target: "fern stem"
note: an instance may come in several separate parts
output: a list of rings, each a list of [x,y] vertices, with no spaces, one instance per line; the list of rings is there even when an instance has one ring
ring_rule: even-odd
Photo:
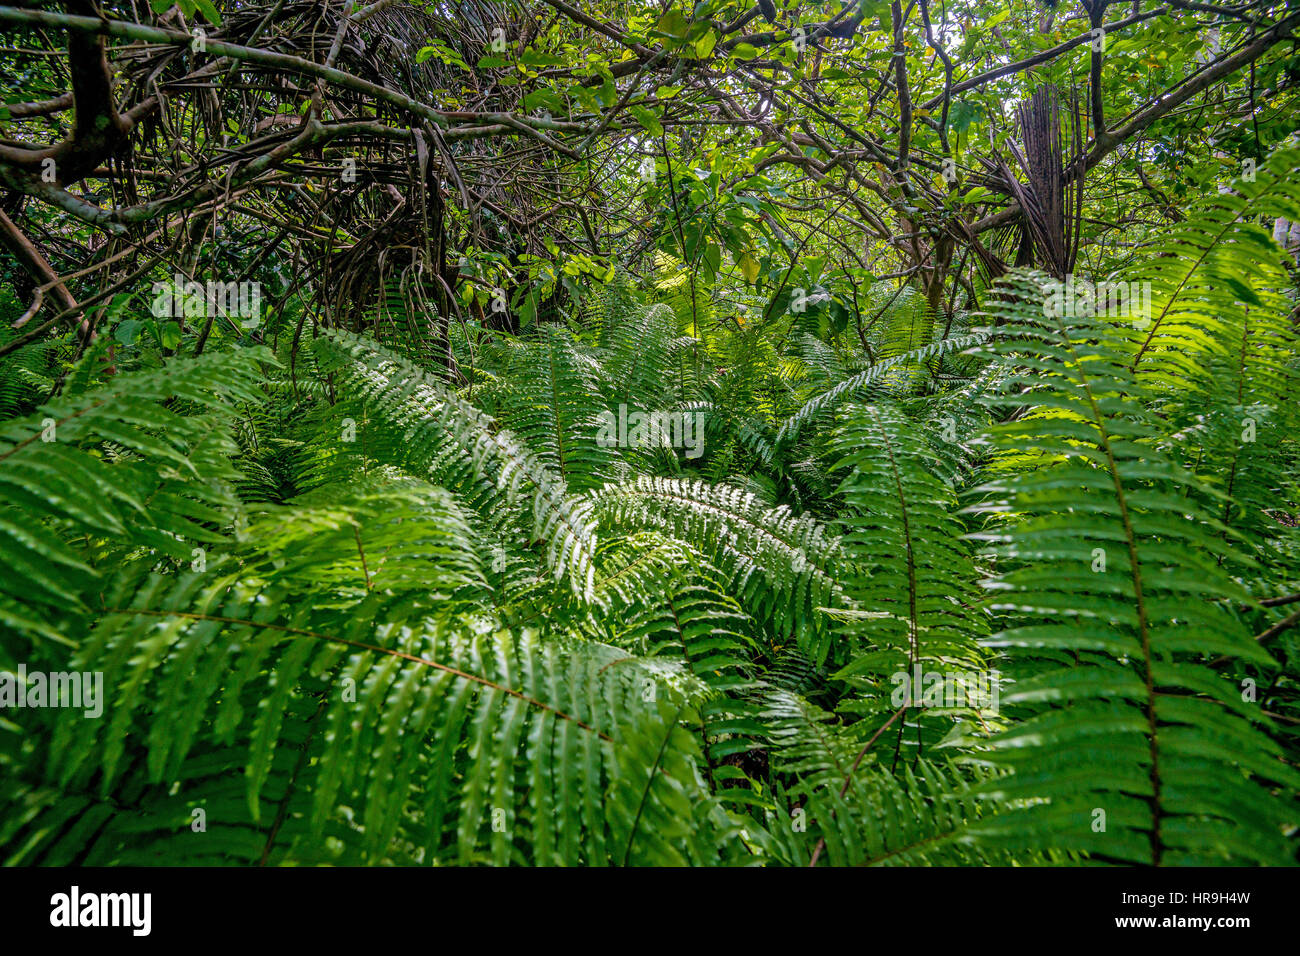
[[[883,441],[900,506],[900,516],[905,543],[909,593],[909,671],[914,671],[918,661],[917,635],[918,631],[917,608],[917,585],[914,550],[910,527],[907,497],[904,491],[892,443],[888,432],[880,421],[875,409],[869,407],[868,411]],[[896,768],[901,749],[906,720],[900,723],[891,772]],[[921,729],[918,721],[918,756],[921,752],[922,742]]]
[[[628,866],[631,852],[636,832],[657,773],[661,764],[669,742],[682,712],[687,704],[683,700],[672,720],[667,724],[667,731],[662,740],[654,762],[648,770],[647,781],[639,802],[629,833],[628,842],[622,863],[624,867]]]
[[[1101,449],[1106,457],[1121,517],[1130,563],[1130,575],[1133,583],[1135,607],[1143,656],[1143,677],[1146,693],[1145,713],[1148,725],[1151,765],[1149,776],[1153,790],[1150,802],[1152,811],[1152,829],[1150,835],[1153,866],[1159,866],[1161,857],[1160,825],[1161,821],[1160,799],[1161,795],[1155,704],[1155,693],[1152,674],[1152,658],[1149,629],[1136,539],[1123,482],[1118,469],[1105,421],[1080,358],[1066,330],[1058,325],[1061,337],[1073,360],[1073,368],[1077,370],[1076,379],[1083,389],[1097,427]]]
[[[895,720],[907,710],[910,704],[910,692],[909,698],[867,742],[859,752],[848,772],[840,791],[841,799],[847,794],[852,777],[871,746]],[[809,867],[815,867],[825,844],[824,835],[819,841],[810,860]]]
[[[285,790],[277,807],[276,816],[268,833],[258,865],[262,867],[266,866],[274,843],[287,816],[292,798],[296,791],[298,778],[306,764],[310,751],[310,745],[317,729],[319,719],[326,711],[328,704],[328,696],[322,695],[318,708],[310,720],[310,730],[300,746],[293,770],[286,784]]]

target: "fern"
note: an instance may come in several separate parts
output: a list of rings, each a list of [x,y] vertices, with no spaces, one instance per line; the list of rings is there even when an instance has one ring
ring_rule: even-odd
[[[793,516],[786,508],[769,509],[756,502],[753,495],[724,487],[644,477],[631,484],[608,487],[593,497],[595,517],[617,528],[651,527],[673,535],[698,549],[729,576],[728,590],[740,597],[747,612],[768,622],[780,643],[792,639],[815,660],[824,660],[829,651],[828,628],[823,608],[840,599],[832,562],[838,548],[837,539],[814,521]]]
[[[881,768],[872,749],[875,739],[836,726],[821,709],[788,692],[773,690],[766,697],[776,765],[797,775],[799,781],[784,794],[788,808],[771,828],[786,862],[805,866],[824,859],[829,865],[884,866],[913,865],[1002,865],[1029,857],[982,845],[971,833],[972,827],[989,818],[996,822],[999,807],[986,799],[978,786],[990,779],[988,773],[967,773],[923,760],[895,775]]]
[[[346,379],[391,432],[402,435],[407,454],[436,465],[434,474],[468,463],[475,477],[487,476],[505,501],[515,501],[527,487],[531,490],[531,535],[546,544],[546,561],[558,578],[566,577],[576,592],[589,595],[592,585],[594,540],[581,504],[569,496],[566,482],[532,451],[490,418],[417,367],[360,338],[335,331],[324,342],[352,360],[342,369]]]
[[[987,336],[984,332],[966,336],[941,340],[882,360],[863,371],[846,379],[824,392],[807,401],[798,411],[783,422],[775,438],[777,444],[791,442],[805,426],[843,401],[847,401],[867,387],[885,380],[889,375],[901,373],[914,363],[922,363],[935,357],[969,348],[983,342]]]
[[[34,414],[0,425],[0,485],[5,488],[6,506],[0,513],[0,553],[13,572],[0,580],[0,622],[32,638],[72,644],[78,621],[94,604],[103,569],[144,552],[153,561],[191,562],[194,550],[223,544],[240,509],[230,484],[236,475],[224,458],[233,450],[227,431],[237,410],[235,402],[261,398],[255,386],[259,363],[270,359],[266,353],[252,350],[207,356],[161,369],[118,376],[111,385],[71,398],[52,399]]]
[[[1244,699],[1236,680],[1246,666],[1276,667],[1245,630],[1234,606],[1248,598],[1226,570],[1247,560],[1234,549],[1236,535],[1183,492],[1199,482],[1158,448],[1159,421],[1140,400],[1141,387],[1128,366],[1116,361],[1137,334],[1133,329],[1088,318],[1044,318],[1044,287],[1032,275],[1010,279],[995,313],[1009,338],[995,351],[1017,369],[1005,384],[1026,390],[990,401],[1003,407],[1033,401],[1032,412],[993,429],[998,448],[1037,461],[982,485],[977,511],[990,517],[988,529],[977,534],[998,566],[988,585],[1002,628],[985,643],[1032,659],[1017,670],[1016,686],[1001,699],[1022,718],[996,738],[984,762],[1014,766],[1016,773],[984,785],[984,793],[1027,804],[983,832],[996,845],[1084,851],[1098,859],[1154,864],[1288,862],[1293,855],[1282,834],[1294,815],[1269,790],[1296,786],[1300,776],[1284,761],[1267,717]],[[1220,657],[1233,663],[1225,674],[1208,666]]]
[[[988,674],[977,641],[988,630],[975,593],[976,571],[956,513],[956,496],[932,470],[932,452],[915,425],[887,405],[847,409],[835,446],[844,457],[839,467],[846,477],[840,491],[849,509],[842,543],[850,573],[844,585],[868,617],[850,617],[845,631],[860,651],[837,675],[862,686],[861,702],[845,706],[859,712],[878,715],[877,725],[899,708],[889,702],[899,695],[905,700],[893,737],[896,760],[911,721],[916,728],[908,740],[922,750],[925,743],[920,729],[928,712],[921,690],[933,674],[942,677],[944,685],[977,686],[995,678]],[[980,721],[977,705],[970,716]]]
[[[425,280],[381,268],[377,299],[342,316],[366,334],[311,326],[309,302],[289,293],[253,335],[215,327],[201,358],[182,358],[194,342],[155,349],[124,323],[91,343],[49,337],[12,352],[0,367],[0,670],[57,671],[102,678],[99,717],[61,706],[0,709],[0,860],[10,864],[798,865],[1295,864],[1300,557],[1293,268],[1259,220],[1300,219],[1299,152],[1289,144],[1231,190],[1210,198],[1113,274],[1153,283],[1152,318],[1050,315],[1046,275],[1021,270],[978,290],[988,312],[935,315],[915,288],[866,290],[863,315],[847,311],[861,272],[835,273],[820,251],[798,265],[829,307],[784,313],[783,270],[721,213],[706,278],[661,255],[645,283],[620,270],[604,285],[566,272],[561,291],[538,263],[520,297],[558,296],[514,334],[473,312],[447,325]],[[600,437],[617,409],[690,415],[704,424],[699,456],[660,441],[619,448]],[[745,287],[712,264],[726,254],[764,261]]]

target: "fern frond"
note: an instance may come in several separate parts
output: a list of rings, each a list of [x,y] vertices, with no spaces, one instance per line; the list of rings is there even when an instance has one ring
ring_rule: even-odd
[[[335,330],[322,340],[348,360],[341,369],[342,376],[367,402],[383,425],[403,438],[411,465],[440,463],[469,465],[477,478],[488,477],[504,502],[521,501],[524,488],[530,489],[531,533],[546,545],[546,559],[558,580],[566,577],[576,594],[589,595],[592,587],[594,546],[592,527],[581,502],[571,497],[562,477],[493,420],[424,371],[362,338]]]
[[[989,336],[984,331],[965,336],[943,339],[880,361],[863,371],[846,379],[804,403],[800,409],[784,421],[778,431],[775,440],[778,445],[792,442],[803,428],[844,401],[850,400],[872,385],[886,380],[890,375],[899,374],[909,366],[926,362],[937,357],[966,349],[984,342]]]
[[[110,384],[78,395],[51,400],[30,416],[0,425],[0,481],[7,503],[0,511],[0,553],[9,571],[0,578],[0,622],[33,638],[72,643],[59,622],[87,611],[94,604],[103,568],[147,553],[152,561],[190,562],[195,552],[222,543],[240,511],[231,483],[236,476],[228,460],[235,448],[228,434],[240,402],[258,402],[263,398],[255,385],[259,363],[272,361],[265,350],[243,350],[176,362],[164,368],[121,375]]]
[[[765,715],[771,726],[774,766],[797,777],[783,795],[789,809],[780,814],[771,827],[774,841],[788,862],[804,866],[822,858],[831,866],[964,865],[1005,865],[1017,858],[1007,852],[977,843],[968,830],[973,823],[995,816],[1000,807],[984,799],[977,786],[990,778],[987,772],[965,772],[923,759],[896,776],[881,768],[872,749],[875,739],[863,737],[861,724],[848,728],[837,726],[829,715],[801,697],[786,691],[770,690]]]
[[[121,580],[104,595],[110,606],[72,661],[73,667],[102,674],[111,705],[100,721],[57,710],[40,716],[52,725],[48,747],[49,781],[67,794],[85,794],[85,808],[128,804],[184,781],[188,800],[205,802],[209,823],[244,830],[250,840],[225,846],[230,861],[314,862],[335,833],[336,862],[378,862],[405,853],[415,862],[715,863],[721,850],[739,851],[734,824],[701,787],[699,743],[677,727],[702,692],[699,682],[668,664],[644,664],[615,649],[584,641],[540,642],[530,633],[478,632],[455,620],[437,621],[403,595],[369,593],[343,612],[282,590],[303,572],[286,563],[258,594],[224,574]],[[110,863],[152,851],[146,840],[173,840],[182,806],[167,800],[133,840],[121,843],[117,824],[88,834],[87,859]],[[40,811],[5,844],[29,861],[49,852],[50,822]],[[658,763],[627,759],[652,746],[659,750]],[[219,781],[241,782],[242,807],[231,790]]]
[[[1008,336],[996,351],[1017,369],[1004,396],[989,400],[999,407],[1033,406],[1031,413],[993,429],[997,447],[1036,459],[1038,465],[999,475],[982,488],[978,511],[992,520],[979,534],[998,570],[988,584],[1003,628],[985,643],[1034,662],[1018,671],[1016,685],[1001,701],[1025,717],[995,739],[988,760],[1017,770],[984,787],[991,796],[1027,802],[985,835],[999,845],[1085,851],[1098,859],[1155,864],[1293,861],[1282,830],[1294,824],[1294,811],[1270,794],[1270,787],[1296,788],[1300,774],[1286,764],[1264,713],[1244,699],[1236,682],[1246,665],[1274,668],[1271,657],[1250,638],[1233,606],[1247,597],[1226,571],[1244,560],[1231,549],[1234,536],[1196,501],[1209,492],[1158,447],[1161,429],[1132,371],[1118,360],[1133,329],[1093,319],[1044,316],[1041,277],[1026,275],[1007,279],[996,313]]]
[[[755,500],[754,494],[711,484],[643,476],[628,484],[609,486],[591,496],[596,519],[617,529],[653,528],[689,543],[729,576],[729,592],[737,596],[748,613],[769,624],[780,640],[793,639],[815,660],[824,660],[829,650],[827,622],[821,608],[837,603],[841,592],[835,578],[834,560],[839,548],[838,540],[814,520],[796,517],[786,508],[767,509]]]
[[[847,506],[842,544],[849,570],[844,587],[866,616],[850,618],[844,629],[855,645],[855,658],[835,675],[861,687],[862,701],[845,707],[872,716],[876,725],[900,706],[889,701],[904,690],[904,712],[891,741],[896,756],[907,738],[921,753],[930,705],[913,685],[936,675],[947,685],[992,681],[977,642],[988,629],[976,595],[977,574],[957,511],[956,495],[932,470],[933,454],[925,437],[913,423],[889,405],[846,408],[834,446],[842,458],[837,468],[845,477],[839,491]],[[915,730],[908,734],[909,717]]]
[[[1287,367],[1295,342],[1288,318],[1293,303],[1283,292],[1293,286],[1284,263],[1285,254],[1259,220],[1300,219],[1300,147],[1293,142],[1276,149],[1251,180],[1236,179],[1229,190],[1211,195],[1182,225],[1164,236],[1138,277],[1151,283],[1151,316],[1136,319],[1142,333],[1133,344],[1130,365],[1140,381],[1171,391],[1206,389],[1205,366],[1218,362],[1229,379],[1227,392],[1239,395],[1239,403],[1265,402],[1274,404],[1293,390],[1294,370]]]

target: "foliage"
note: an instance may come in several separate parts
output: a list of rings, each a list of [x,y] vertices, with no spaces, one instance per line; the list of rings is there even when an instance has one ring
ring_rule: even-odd
[[[1300,144],[1290,134],[1298,70],[1284,3],[1177,10],[1218,33],[1186,29],[1165,5],[851,4],[836,14],[791,4],[749,4],[609,5],[378,5],[188,3],[148,12],[81,0],[62,7],[0,7],[0,21],[33,34],[0,59],[18,94],[4,108],[0,184],[0,403],[0,862],[11,865],[1295,865],[1300,847],[1300,504],[1295,224],[1300,222]],[[156,281],[254,281],[261,311],[158,312]],[[219,69],[188,43],[197,17],[231,56]],[[1126,306],[1067,290],[1083,274],[1124,288]],[[1112,30],[1104,56],[1085,44],[1094,13]],[[51,183],[34,164],[46,148],[62,172]],[[75,88],[62,97],[64,31]],[[89,33],[64,14],[106,14]]]

